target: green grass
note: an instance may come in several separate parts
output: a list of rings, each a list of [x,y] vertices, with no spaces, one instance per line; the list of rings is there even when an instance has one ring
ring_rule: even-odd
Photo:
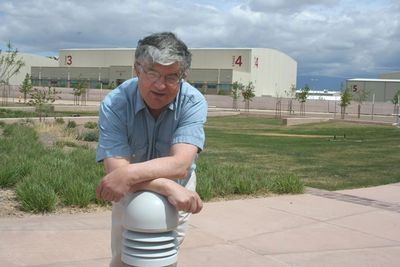
[[[40,142],[34,129],[29,127],[18,125],[5,125],[3,128],[3,135],[0,139],[0,164],[2,167],[0,171],[0,187],[5,188],[14,187],[17,193],[17,197],[23,210],[34,212],[50,212],[60,206],[70,206],[85,207],[92,203],[97,203],[104,204],[104,202],[97,200],[95,194],[95,189],[98,182],[104,175],[104,171],[102,165],[95,162],[95,150],[77,146],[70,153],[65,153],[62,146],[57,145],[51,148],[44,148]]]
[[[371,186],[396,182],[400,182],[400,172],[398,166],[400,155],[400,129],[388,126],[354,124],[341,122],[332,122],[285,127],[280,125],[279,120],[257,117],[235,116],[209,118],[206,127],[206,148],[199,158],[198,165],[202,165],[204,161],[212,162],[218,166],[218,172],[229,173],[231,166],[246,166],[248,175],[253,170],[257,170],[250,180],[272,180],[282,172],[297,177],[307,186],[331,190]],[[236,176],[222,175],[227,183]],[[204,178],[198,174],[200,182]]]
[[[205,201],[215,198],[227,198],[237,195],[263,195],[273,193],[282,194],[303,192],[305,186],[332,190],[372,186],[396,182],[400,182],[400,173],[398,165],[400,157],[400,132],[398,128],[387,126],[354,124],[342,122],[332,122],[284,127],[279,120],[259,117],[242,116],[210,117],[206,125],[206,145],[197,162],[198,192]],[[105,204],[95,198],[95,189],[104,172],[102,165],[95,163],[95,150],[69,142],[59,142],[50,148],[45,148],[39,141],[34,129],[26,126],[2,124],[0,131],[0,188],[15,188],[22,209],[33,212],[50,212],[59,207],[68,206],[85,207],[92,203]]]
[[[16,110],[0,108],[0,118],[24,118],[39,117],[38,113],[34,111],[28,111]],[[85,111],[78,111],[80,112],[74,111],[50,111],[52,112],[48,112],[47,117],[69,117],[78,114],[82,116],[97,116],[99,112]]]

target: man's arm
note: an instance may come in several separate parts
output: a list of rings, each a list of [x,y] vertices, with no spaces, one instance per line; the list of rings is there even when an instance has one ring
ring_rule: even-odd
[[[130,164],[128,160],[124,158],[109,158],[104,160],[105,169],[107,174],[102,180],[98,186],[96,191],[97,197],[112,201],[118,201],[129,191],[149,190],[159,193],[168,197],[168,199],[177,209],[195,213],[201,211],[202,203],[197,193],[186,189],[170,179],[177,179],[186,177],[189,169],[197,154],[198,147],[190,144],[176,144],[171,147],[171,156],[154,159],[141,163]]]

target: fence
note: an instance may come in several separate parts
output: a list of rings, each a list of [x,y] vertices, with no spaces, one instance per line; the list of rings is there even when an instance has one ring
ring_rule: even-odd
[[[305,114],[307,117],[307,113],[320,113],[337,114],[340,118],[340,108],[339,101],[329,100],[316,100],[308,99],[305,104]],[[384,102],[364,102],[361,106],[361,115],[383,115],[388,116],[395,113],[393,104]],[[278,99],[274,97],[265,96],[261,97],[255,97],[250,103],[250,109],[267,110],[276,111]],[[232,97],[224,95],[205,95],[208,102],[209,107],[213,107],[229,109],[233,109],[233,101]],[[22,94],[19,91],[19,86],[5,86],[4,88],[0,88],[1,91],[5,90],[4,96],[8,97],[7,103],[1,100],[0,105],[4,105],[15,102],[20,102]],[[87,101],[96,101],[100,102],[110,90],[104,89],[87,89]],[[74,97],[72,88],[56,88],[62,100],[66,101],[70,100],[72,104]],[[289,115],[290,98],[280,98],[280,113],[283,115]],[[300,115],[300,103],[292,98],[292,115]],[[356,102],[352,102],[346,109],[346,114],[357,114],[358,105]],[[237,109],[245,111],[245,103],[242,98],[239,98],[237,102]]]

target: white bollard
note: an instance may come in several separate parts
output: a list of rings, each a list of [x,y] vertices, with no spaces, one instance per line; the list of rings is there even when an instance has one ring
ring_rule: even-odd
[[[133,193],[132,199],[129,201],[123,216],[123,226],[124,228],[122,242],[122,253],[121,258],[123,262],[131,266],[148,267],[158,267],[171,265],[177,262],[178,254],[178,246],[176,235],[176,229],[178,225],[178,212],[174,206],[170,204],[164,196],[153,192],[145,191]]]

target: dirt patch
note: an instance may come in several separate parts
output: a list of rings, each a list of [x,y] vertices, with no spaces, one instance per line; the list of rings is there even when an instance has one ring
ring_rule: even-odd
[[[19,205],[16,199],[15,193],[14,190],[8,189],[0,189],[0,217],[22,217],[29,214],[24,212],[23,212],[19,209]]]

